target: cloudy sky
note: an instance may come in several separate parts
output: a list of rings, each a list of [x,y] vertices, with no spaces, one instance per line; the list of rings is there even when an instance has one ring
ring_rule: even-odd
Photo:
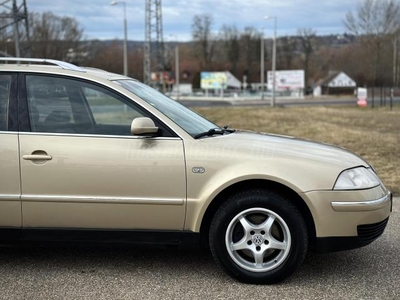
[[[295,34],[298,28],[311,28],[317,31],[317,34],[336,34],[345,32],[343,20],[347,12],[356,8],[360,0],[227,0],[162,0],[162,5],[164,36],[164,40],[176,40],[176,36],[181,42],[191,39],[191,23],[194,15],[208,13],[214,17],[213,31],[217,32],[223,24],[236,25],[239,30],[247,26],[252,26],[259,29],[264,28],[264,33],[269,37],[272,33],[273,21],[263,20],[266,15],[278,17],[278,35]],[[110,6],[110,0],[27,0],[28,10],[32,12],[39,12],[50,11],[61,16],[70,16],[76,18],[81,25],[88,39],[106,39],[123,38],[123,5]],[[128,40],[144,40],[144,0],[125,0],[127,8],[128,34]]]

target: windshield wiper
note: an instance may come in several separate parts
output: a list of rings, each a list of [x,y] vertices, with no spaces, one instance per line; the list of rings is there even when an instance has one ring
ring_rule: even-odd
[[[224,133],[225,132],[232,133],[236,132],[236,129],[228,129],[229,125],[227,125],[223,126]]]
[[[205,132],[200,133],[193,137],[196,139],[206,136],[211,136],[215,134],[219,134],[222,135],[226,132],[225,131],[218,128],[213,128]]]
[[[225,133],[233,133],[237,130],[233,129],[228,129],[228,125],[224,125],[222,129],[220,128],[213,128],[205,132],[198,134],[193,138],[197,139],[206,136],[211,136],[215,134],[219,134],[222,135]]]

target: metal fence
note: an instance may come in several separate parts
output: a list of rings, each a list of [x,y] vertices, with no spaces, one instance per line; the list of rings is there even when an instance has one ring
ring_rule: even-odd
[[[398,87],[394,88],[390,87],[370,87],[372,88],[368,88],[368,101],[370,106],[373,107],[383,107],[396,105],[398,101],[397,101],[400,97],[400,88]]]
[[[272,91],[268,90],[264,91],[263,95],[261,91],[257,90],[237,90],[233,89],[225,90],[211,90],[197,89],[193,89],[191,93],[187,92],[181,92],[179,96],[183,97],[198,98],[202,97],[211,98],[230,98],[257,99],[261,99],[262,95],[264,98],[272,98]],[[294,90],[276,91],[275,94],[276,97],[301,98],[304,98],[303,90],[301,89]],[[174,89],[173,91],[165,93],[169,96],[173,97],[177,96],[177,93]]]

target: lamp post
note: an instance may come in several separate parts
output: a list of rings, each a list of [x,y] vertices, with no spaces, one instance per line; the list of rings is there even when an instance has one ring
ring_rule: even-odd
[[[177,95],[177,100],[179,100],[180,96],[180,83],[179,60],[179,46],[180,45],[176,44],[175,49],[175,80]],[[169,35],[175,37],[177,42],[178,42],[178,39],[176,35],[172,34]]]
[[[262,26],[261,41],[261,50],[260,67],[260,75],[261,93],[261,100],[264,100],[264,84],[265,80],[264,79],[264,72],[265,74],[264,67],[264,46],[264,29]]]
[[[127,26],[126,7],[126,2],[124,1],[113,1],[109,4],[113,6],[116,5],[121,4],[123,5],[124,15],[124,32],[123,51],[123,60],[124,76],[128,76],[128,71],[127,52]]]
[[[269,20],[273,19],[274,21],[274,29],[273,46],[272,65],[272,92],[271,103],[271,107],[274,107],[275,105],[276,95],[276,48],[277,40],[276,42],[277,36],[277,17],[271,17],[267,16],[266,15],[265,20]]]
[[[180,81],[179,74],[180,76],[179,69],[179,47],[177,44],[175,47],[175,70],[176,74],[175,75],[176,79],[177,93],[177,100],[179,100],[180,96]]]
[[[398,78],[397,73],[397,67],[398,61],[397,63],[398,57],[397,49],[398,43],[398,37],[395,37],[393,41],[393,89],[396,85],[397,87]]]

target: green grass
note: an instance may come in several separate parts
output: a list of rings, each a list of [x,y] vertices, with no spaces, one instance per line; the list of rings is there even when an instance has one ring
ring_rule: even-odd
[[[319,107],[271,108],[246,107],[196,108],[195,110],[219,125],[228,125],[234,128],[243,129],[287,135],[320,141],[341,146],[350,150],[361,156],[374,166],[385,185],[396,194],[400,196],[400,107],[396,106],[391,112],[388,108],[367,109],[348,107]]]

